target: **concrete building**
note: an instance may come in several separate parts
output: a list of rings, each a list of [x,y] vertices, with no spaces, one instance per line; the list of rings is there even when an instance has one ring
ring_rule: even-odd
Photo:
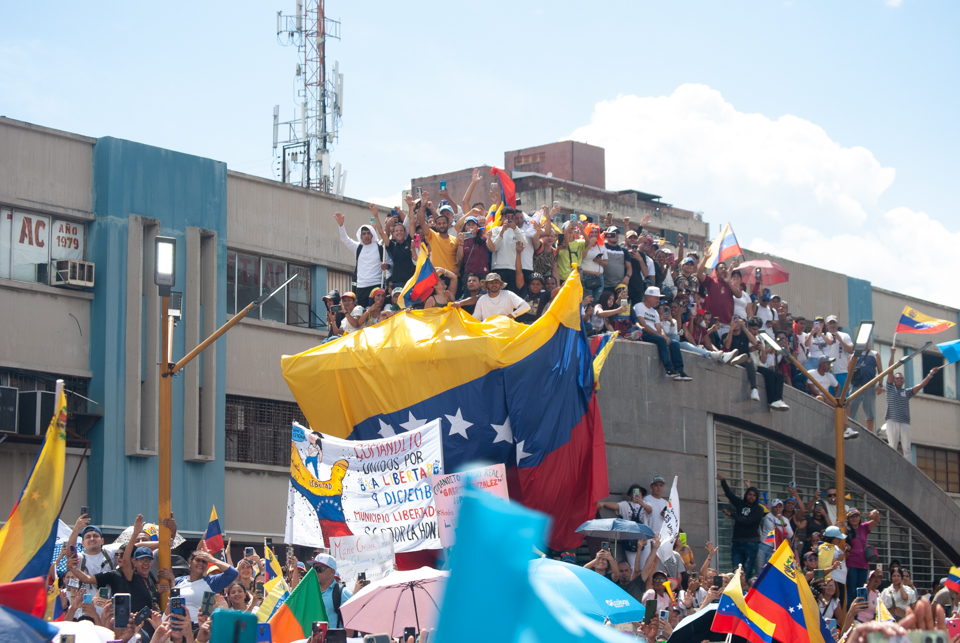
[[[235,548],[267,536],[282,542],[288,469],[290,422],[304,419],[280,375],[280,356],[314,347],[327,336],[321,298],[330,288],[349,290],[355,257],[338,241],[332,213],[342,211],[351,235],[369,216],[366,202],[332,197],[228,170],[224,163],[112,138],[89,138],[0,117],[0,385],[0,432],[0,513],[9,513],[35,457],[46,418],[28,410],[44,404],[56,378],[65,378],[70,408],[67,462],[64,519],[71,523],[84,503],[107,533],[118,533],[141,511],[149,518],[157,513],[159,300],[153,280],[153,239],[160,234],[178,239],[176,291],[183,292],[183,317],[174,331],[174,357],[182,356],[249,301],[296,274],[295,286],[238,325],[174,380],[173,508],[183,535],[199,538],[214,505]],[[613,498],[635,481],[646,485],[652,475],[679,475],[683,522],[692,543],[727,543],[730,531],[712,481],[717,470],[733,481],[746,476],[779,497],[794,479],[806,496],[832,481],[832,416],[825,406],[793,389],[786,392],[790,413],[773,415],[762,405],[750,402],[742,370],[690,358],[691,385],[665,381],[652,346],[619,342],[603,371],[600,394]],[[913,568],[918,584],[940,575],[960,551],[960,413],[954,366],[912,402],[916,469],[871,434],[847,444],[851,503],[885,512],[878,543],[884,561],[893,556]],[[896,319],[906,303],[937,317],[957,320],[959,311],[874,288],[866,281],[774,258],[791,272],[791,281],[775,288],[799,315],[837,314],[846,329],[869,317],[878,320],[877,343],[885,359]],[[535,172],[516,177],[525,203],[560,201],[567,211],[631,213],[654,209],[654,229],[708,239],[707,225],[693,212],[675,209],[639,192],[619,193],[582,185],[576,190],[564,179]],[[908,383],[915,382],[941,357],[930,350],[908,368]],[[918,350],[920,336],[899,336],[899,345]],[[10,398],[19,402],[21,424],[10,416]],[[938,341],[957,338],[957,328],[936,337]]]

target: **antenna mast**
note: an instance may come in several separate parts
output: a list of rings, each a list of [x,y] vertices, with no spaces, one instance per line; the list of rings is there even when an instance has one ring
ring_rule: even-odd
[[[275,156],[275,172],[283,182],[342,196],[343,181],[338,171],[335,177],[330,160],[330,152],[337,141],[341,120],[343,92],[343,75],[339,71],[339,64],[335,61],[332,73],[327,75],[325,49],[327,38],[340,39],[340,22],[326,18],[324,0],[296,0],[296,14],[291,16],[277,12],[277,39],[281,45],[298,47],[298,61],[296,66],[294,119],[280,122],[279,105],[274,108],[273,121],[273,148]]]

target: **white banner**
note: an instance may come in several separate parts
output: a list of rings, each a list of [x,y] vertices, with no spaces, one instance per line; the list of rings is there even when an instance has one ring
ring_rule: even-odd
[[[675,541],[679,533],[680,525],[679,495],[677,488],[677,476],[675,476],[668,499],[668,505],[663,511],[663,521],[660,532],[661,544],[657,552],[658,557],[664,562],[670,559],[673,552]]]
[[[451,474],[430,477],[437,510],[441,544],[444,548],[454,546],[456,540],[455,531],[458,524],[460,505],[465,489],[470,488],[486,491],[505,500],[509,500],[506,477],[506,469],[503,463]]]
[[[394,553],[392,536],[389,532],[381,531],[371,536],[366,535],[330,538],[330,554],[337,560],[339,576],[348,588],[352,589],[359,573],[364,572],[368,581],[375,581],[384,577],[394,569]]]
[[[84,260],[85,230],[85,224],[61,220],[54,220],[52,224],[51,260]]]
[[[315,547],[326,546],[323,541],[335,537],[389,533],[393,539],[394,551],[400,553],[440,547],[435,508],[429,477],[443,473],[442,444],[439,419],[417,429],[381,440],[360,441],[344,440],[324,435],[294,423],[293,428],[285,542]]]
[[[13,255],[13,265],[39,264],[49,262],[50,258],[49,246],[50,232],[50,217],[28,214],[15,211],[13,215],[12,243]]]

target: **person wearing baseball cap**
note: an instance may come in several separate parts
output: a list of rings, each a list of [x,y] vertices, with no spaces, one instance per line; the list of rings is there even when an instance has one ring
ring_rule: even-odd
[[[683,359],[678,341],[670,339],[664,331],[660,322],[658,307],[661,295],[659,288],[652,286],[645,289],[643,301],[638,303],[634,307],[634,312],[638,321],[636,326],[641,332],[641,341],[656,344],[660,359],[665,369],[667,377],[676,381],[691,381],[692,379],[683,372]]]
[[[628,284],[632,275],[632,266],[628,258],[625,248],[619,245],[619,229],[611,224],[604,232],[604,249],[607,255],[608,264],[603,271],[603,285],[605,290],[614,291],[619,286]]]
[[[90,524],[90,519],[87,514],[83,514],[77,520],[71,534],[67,539],[67,543],[76,543],[77,537],[81,538],[83,551],[77,555],[78,569],[83,572],[92,576],[102,572],[112,571],[115,567],[111,556],[102,550],[103,543],[102,532],[97,526]],[[96,583],[84,583],[82,589],[94,591],[97,587]]]
[[[331,628],[342,628],[343,621],[340,609],[341,605],[352,597],[353,593],[338,580],[338,562],[332,555],[320,553],[315,557],[313,565],[317,575],[325,608],[329,618],[329,624]]]
[[[456,234],[452,235],[448,232],[451,224],[451,220],[454,216],[454,210],[448,203],[441,203],[434,221],[435,229],[428,227],[425,220],[425,208],[416,210],[417,221],[429,247],[431,260],[435,268],[439,267],[455,273],[458,271],[457,252],[460,240]],[[425,190],[420,197],[425,200],[428,198],[428,194]]]
[[[854,346],[850,335],[845,332],[839,330],[839,324],[837,315],[830,314],[825,318],[826,336],[826,345],[822,347],[824,355],[834,358],[833,371],[839,387],[843,388],[848,372],[848,361],[854,350]]]
[[[500,315],[514,319],[530,310],[530,305],[518,295],[510,291],[503,289],[504,283],[499,274],[491,271],[482,282],[482,284],[487,293],[479,297],[475,306],[473,316],[480,321]]]

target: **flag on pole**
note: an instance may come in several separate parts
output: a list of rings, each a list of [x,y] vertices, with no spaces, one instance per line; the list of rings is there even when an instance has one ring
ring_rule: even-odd
[[[883,602],[884,601],[878,599],[876,602],[876,615],[875,620],[879,622],[895,622],[896,619],[892,616],[888,609]]]
[[[675,475],[669,497],[667,499],[668,504],[662,513],[663,522],[660,531],[661,545],[657,552],[658,557],[665,562],[673,556],[674,543],[679,533],[680,525],[679,496],[677,486],[678,477]]]
[[[37,458],[24,488],[7,521],[0,530],[0,583],[47,576],[51,564],[58,527],[65,461],[66,425],[67,418],[66,399],[62,389],[62,381],[57,381],[58,399],[55,413],[49,424]]]
[[[306,575],[297,585],[286,600],[269,619],[273,643],[289,643],[308,638],[312,635],[312,622],[317,621],[329,621],[322,597],[318,580],[315,569],[311,568]]]
[[[425,301],[434,292],[434,288],[439,280],[431,261],[422,243],[418,246],[418,256],[414,273],[404,286],[400,296],[405,306],[409,307],[417,303]]]
[[[265,557],[266,561],[265,568],[264,598],[257,612],[258,622],[267,622],[290,596],[289,588],[283,578],[282,569],[272,549],[265,546]]]
[[[204,536],[204,545],[208,552],[212,554],[218,553],[224,549],[224,545],[221,528],[215,506],[212,508],[210,518]]]
[[[711,627],[711,631],[721,633],[733,634],[744,638],[753,643],[772,643],[775,626],[772,622],[751,608],[745,601],[742,591],[741,578],[742,570],[738,568],[733,578],[724,590],[717,608]]]
[[[265,546],[265,555],[266,563],[264,572],[265,574],[265,584],[269,583],[275,579],[282,577],[282,568],[276,558],[274,553],[270,547]]]
[[[938,344],[937,345],[949,365],[960,361],[960,339]]]
[[[937,319],[924,314],[916,310],[906,305],[894,333],[933,334],[942,332],[956,325],[955,323],[947,320]]]
[[[739,244],[730,224],[726,223],[720,233],[714,240],[707,250],[706,255],[708,259],[706,266],[711,270],[715,269],[717,264],[721,261],[726,261],[742,254]]]

